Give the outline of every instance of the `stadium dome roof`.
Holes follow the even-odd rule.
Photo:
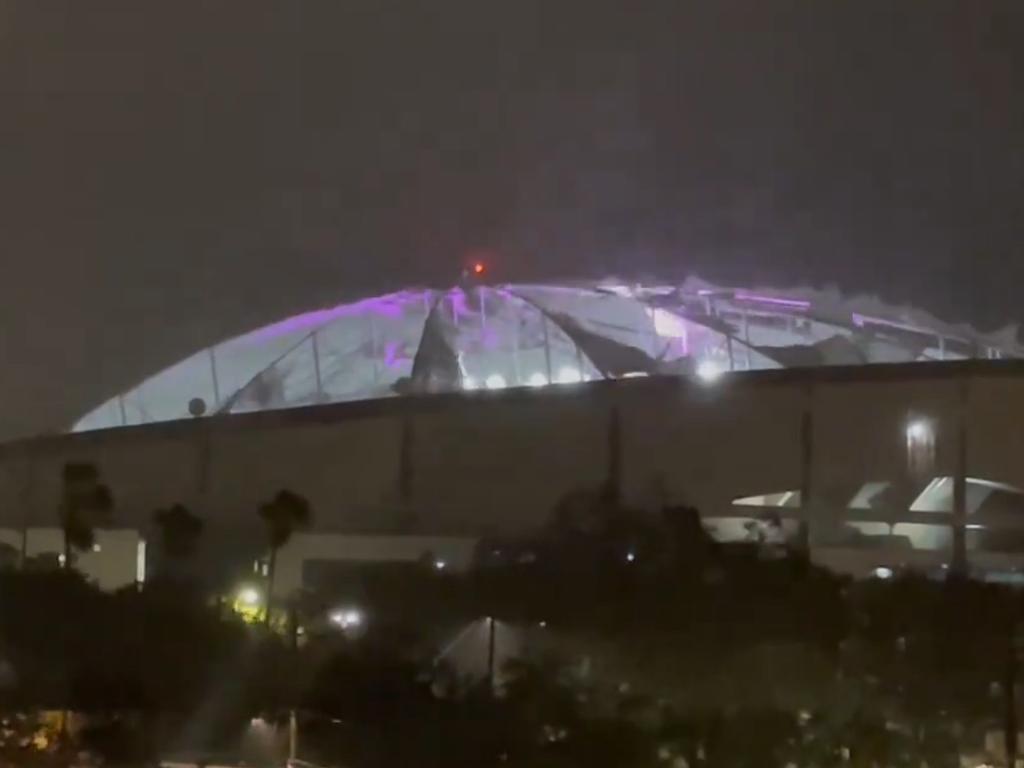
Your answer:
[[[661,374],[712,377],[723,371],[821,365],[1024,356],[1014,327],[986,336],[967,326],[951,326],[920,310],[888,306],[871,297],[845,298],[835,291],[724,288],[691,277],[680,284],[627,282],[616,280],[538,284],[489,284],[469,282],[448,290],[412,289],[297,315],[201,350],[108,400],[76,421],[74,432],[187,418],[191,413],[238,413],[396,396],[405,393],[569,384],[585,380]]]

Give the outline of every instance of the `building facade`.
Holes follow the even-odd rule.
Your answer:
[[[0,447],[0,524],[11,529],[55,524],[61,466],[68,461],[94,461],[116,497],[115,526],[147,530],[154,510],[181,501],[206,519],[205,549],[259,547],[262,531],[255,509],[282,487],[309,497],[314,510],[314,532],[480,537],[530,532],[544,522],[559,499],[571,492],[614,483],[626,503],[644,510],[675,503],[696,506],[713,536],[725,540],[805,534],[816,560],[857,575],[907,566],[932,569],[970,567],[1011,576],[1024,554],[1018,545],[1024,525],[1024,362],[1005,360],[841,366],[724,373],[713,380],[660,376],[586,382],[557,387],[465,391],[201,418],[24,440]]]

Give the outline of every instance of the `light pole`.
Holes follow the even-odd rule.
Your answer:
[[[487,618],[488,624],[488,654],[487,663],[488,685],[490,693],[493,699],[495,693],[496,686],[495,679],[495,657],[496,635],[496,621],[492,615]]]

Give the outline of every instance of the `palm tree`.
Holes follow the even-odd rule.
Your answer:
[[[203,521],[182,504],[175,504],[168,508],[157,510],[154,514],[154,520],[160,531],[162,554],[167,564],[179,564],[193,556],[198,546],[199,539],[204,527]]]
[[[312,513],[309,501],[300,495],[288,490],[281,490],[268,502],[260,506],[259,513],[266,529],[269,549],[269,558],[267,574],[266,612],[264,618],[265,624],[269,625],[277,555],[278,550],[289,541],[295,530],[307,526],[311,521]]]
[[[90,550],[95,544],[95,527],[107,521],[113,506],[113,497],[109,488],[101,482],[100,472],[94,463],[65,463],[62,474],[62,482],[59,512],[64,541],[63,568],[70,568],[74,551]]]

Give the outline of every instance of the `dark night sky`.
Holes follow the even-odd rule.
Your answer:
[[[385,0],[189,2],[0,0],[0,352],[0,436],[61,427],[80,411],[196,348],[299,309],[414,283],[449,284],[466,248],[493,247],[502,279],[695,273],[716,280],[827,284],[920,304],[951,320],[970,319],[988,327],[1024,317],[1024,4],[1018,0],[736,1],[676,2]]]

